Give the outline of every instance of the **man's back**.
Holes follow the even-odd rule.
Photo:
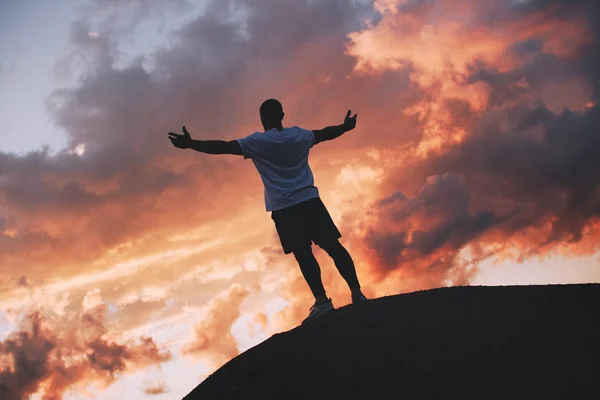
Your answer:
[[[237,140],[240,145],[245,159],[251,158],[255,165],[260,175],[264,185],[266,211],[274,211],[291,206],[312,198],[319,197],[318,189],[314,185],[314,178],[308,162],[309,151],[314,142],[314,135],[312,131],[295,126],[282,129],[282,131],[272,129],[263,133],[256,132],[244,138]]]

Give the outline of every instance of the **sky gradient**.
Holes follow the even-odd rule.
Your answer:
[[[348,108],[359,115],[356,129],[333,141],[315,146],[309,160],[322,198],[343,235],[341,241],[351,252],[366,296],[376,297],[444,286],[599,282],[600,150],[598,92],[600,81],[598,7],[595,2],[548,0],[517,1],[487,0],[224,1],[90,0],[49,5],[42,1],[8,1],[0,2],[0,69],[0,278],[0,377],[14,398],[57,399],[181,398],[223,363],[278,332],[293,328],[306,316],[313,299],[293,257],[283,255],[270,215],[264,211],[263,187],[251,161],[231,155],[215,156],[173,148],[166,134],[186,126],[194,139],[236,139],[261,129],[258,108],[266,98],[278,98],[284,106],[284,125],[317,129],[342,123]],[[324,252],[315,247],[325,286],[336,307],[350,303],[349,290]]]

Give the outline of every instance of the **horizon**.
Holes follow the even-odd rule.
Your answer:
[[[299,325],[312,303],[311,294],[292,255],[283,255],[270,214],[265,212],[262,182],[250,160],[230,155],[211,155],[173,148],[164,135],[185,125],[195,140],[234,140],[262,130],[258,107],[269,97],[282,101],[285,125],[314,129],[341,124],[348,109],[359,115],[355,130],[311,150],[309,161],[321,196],[342,234],[341,242],[352,254],[365,295],[372,298],[448,286],[600,283],[600,248],[597,244],[600,174],[597,101],[600,73],[593,53],[600,44],[600,32],[591,22],[600,7],[586,1],[487,0],[474,4],[460,0],[380,0],[283,2],[260,0],[227,7],[215,0],[169,2],[82,0],[55,5],[9,1],[0,4],[0,61],[0,187],[0,376],[25,382],[33,400],[52,395],[70,400],[129,398],[180,399],[225,362],[273,335]],[[350,303],[348,288],[325,253],[313,245],[326,288],[336,308]],[[15,369],[15,357],[41,353],[33,370]],[[39,332],[30,342],[18,337],[19,332]],[[89,360],[90,348],[98,354],[96,364]]]

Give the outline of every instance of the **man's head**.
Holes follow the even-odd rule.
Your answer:
[[[281,126],[284,115],[281,103],[275,99],[269,99],[264,101],[260,107],[260,115],[261,121],[265,131],[276,128]]]

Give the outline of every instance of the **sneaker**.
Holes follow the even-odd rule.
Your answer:
[[[302,324],[309,322],[334,309],[332,302],[330,297],[327,301],[320,304],[316,303],[310,308],[310,312],[307,318],[303,320]]]
[[[359,294],[352,294],[352,302],[353,304],[366,301],[368,300],[365,295],[361,292],[357,293]]]

